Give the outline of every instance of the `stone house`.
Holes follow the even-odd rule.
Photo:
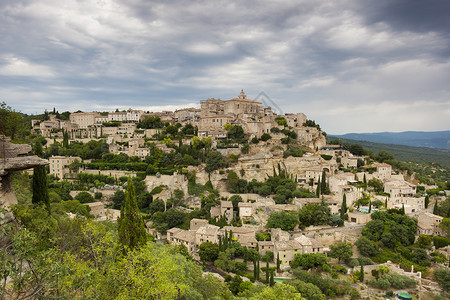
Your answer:
[[[360,224],[367,224],[370,220],[371,222],[371,218],[369,213],[353,212],[349,212],[347,213],[348,217],[348,221],[353,223]]]
[[[259,253],[262,255],[266,254],[269,251],[274,252],[274,242],[272,241],[260,241],[259,243],[258,241]]]
[[[252,218],[253,211],[252,208],[252,204],[249,202],[240,202],[238,203],[239,213],[239,217],[242,219],[248,219]]]
[[[302,252],[303,246],[296,240],[290,240],[286,241],[275,241],[274,244],[274,261],[275,263],[278,256],[280,260],[280,267],[281,269],[285,269],[290,268],[290,267],[289,263],[294,260],[294,255],[297,254],[302,254]]]
[[[220,201],[220,205],[215,207],[211,207],[210,213],[212,218],[224,216],[227,220],[229,223],[233,218],[233,206],[231,201],[222,201],[224,200]]]
[[[59,178],[59,180],[62,180],[71,174],[69,167],[69,165],[73,163],[77,159],[81,164],[82,160],[80,157],[73,157],[57,156],[53,156],[49,158],[50,165],[49,168],[50,174],[55,176]]]
[[[416,186],[412,184],[405,181],[396,180],[392,180],[384,183],[384,191],[385,193],[389,193],[391,198],[412,197],[416,194]]]
[[[290,239],[290,235],[289,232],[284,231],[280,228],[271,228],[271,237],[272,241],[287,241]]]
[[[197,230],[201,227],[203,227],[209,224],[208,221],[209,220],[193,218],[190,222],[190,230]]]
[[[207,242],[218,243],[218,239],[220,227],[213,225],[208,224],[208,225],[199,228],[196,232],[195,237],[195,241],[196,245],[200,246],[203,242]]]
[[[167,240],[177,245],[178,245],[182,244],[186,246],[189,252],[189,253],[193,253],[196,248],[196,231],[179,229],[180,228],[172,228],[167,231]]]
[[[424,212],[420,214],[419,213],[418,219],[417,230],[417,234],[421,234],[430,235],[436,236],[434,235],[444,236],[442,229],[439,226],[443,219],[443,217],[427,212]]]

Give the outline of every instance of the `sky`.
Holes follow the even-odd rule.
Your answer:
[[[242,89],[251,100],[264,93],[267,104],[277,108],[280,113],[303,112],[330,134],[357,132],[406,131],[437,131],[450,129],[450,0],[344,0],[322,1],[313,0],[295,1],[231,1],[71,0],[0,0],[0,99],[18,111],[35,114],[55,108],[59,111],[107,111],[131,108],[157,111],[199,106],[199,101],[210,98],[230,99],[236,97]]]

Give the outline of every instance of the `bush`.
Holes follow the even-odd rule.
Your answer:
[[[389,274],[381,277],[375,280],[372,280],[368,281],[368,285],[373,286],[373,287],[385,290],[389,289],[391,286],[396,289],[399,289],[412,288],[416,286],[416,282],[414,279],[408,278],[408,277],[396,274]]]
[[[450,270],[440,269],[436,269],[434,273],[434,275],[438,283],[445,291],[449,291],[450,289]]]
[[[334,265],[333,267],[333,271],[334,269],[337,273],[338,272],[345,274],[347,273],[347,269],[343,266],[338,264],[339,265]]]
[[[83,191],[79,193],[73,198],[81,203],[91,203],[95,201],[91,194],[87,192]]]
[[[448,245],[450,245],[450,239],[448,238],[438,236],[434,236],[433,239],[433,243],[437,250],[439,248],[446,247]]]

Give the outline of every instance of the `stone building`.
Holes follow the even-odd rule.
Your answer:
[[[427,212],[422,212],[424,213],[419,214],[418,218],[417,231],[418,234],[432,235],[434,236],[436,235],[443,236],[443,232],[441,228],[439,228],[439,224],[443,221],[443,217]]]
[[[50,166],[49,165],[50,174],[55,176],[62,180],[68,176],[71,172],[68,166],[76,160],[80,162],[83,160],[79,157],[73,157],[57,156],[53,156],[49,158]]]

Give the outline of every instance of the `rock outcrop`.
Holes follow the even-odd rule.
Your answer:
[[[0,138],[0,207],[8,208],[11,205],[18,203],[11,185],[11,180],[10,176],[11,172],[33,168],[37,166],[48,165],[50,161],[37,157],[39,156],[26,156],[32,149],[30,145],[24,144],[14,144],[10,142],[10,138],[2,135]]]

